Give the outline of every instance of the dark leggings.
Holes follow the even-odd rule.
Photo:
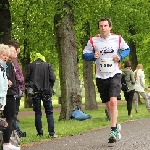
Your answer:
[[[16,113],[15,111],[16,117],[17,117],[19,110],[20,103],[21,97],[17,97],[16,100]]]
[[[135,90],[132,90],[128,92],[124,92],[124,96],[127,102],[127,107],[129,117],[131,115],[132,105],[133,98]]]
[[[16,105],[14,95],[7,95],[6,98],[6,105],[4,107],[4,112],[3,110],[4,117],[8,123],[8,127],[7,128],[3,130],[3,137],[4,143],[9,143],[10,137],[12,130],[12,123],[14,119],[15,113],[15,107]]]

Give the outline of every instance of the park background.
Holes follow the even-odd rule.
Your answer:
[[[71,112],[76,105],[82,106],[83,101],[84,102],[86,110],[97,110],[100,99],[95,86],[94,62],[86,62],[82,60],[82,51],[88,40],[91,37],[98,33],[97,21],[103,17],[107,17],[111,18],[113,25],[112,32],[122,36],[129,45],[131,50],[129,57],[127,57],[132,63],[132,69],[135,70],[138,63],[143,64],[144,70],[146,77],[146,88],[150,83],[149,49],[150,37],[149,33],[150,19],[150,10],[149,12],[150,2],[147,0],[132,0],[128,1],[124,0],[117,1],[111,0],[89,0],[83,1],[75,0],[31,0],[0,0],[0,43],[7,44],[10,39],[17,40],[20,44],[21,52],[19,57],[19,61],[25,77],[27,65],[34,60],[35,53],[40,53],[45,56],[47,62],[52,64],[56,76],[56,80],[54,90],[56,94],[53,96],[53,100],[57,101],[61,99],[60,103],[61,109],[59,120],[64,120],[69,118]],[[23,96],[24,108],[32,108],[32,103],[29,97]],[[121,63],[123,69],[123,60]]]
[[[77,134],[81,134],[89,130],[99,129],[109,125],[104,112],[106,107],[98,107],[98,104],[101,103],[95,84],[94,64],[91,62],[86,62],[82,60],[82,51],[89,38],[99,33],[98,30],[97,22],[100,18],[105,17],[111,18],[113,25],[112,32],[122,36],[129,45],[131,49],[131,54],[124,60],[129,59],[132,63],[132,69],[135,70],[138,63],[143,64],[144,70],[146,77],[146,88],[150,83],[149,49],[150,41],[150,0],[129,0],[131,1],[122,0],[72,0],[0,0],[0,43],[7,44],[10,39],[17,40],[20,44],[21,52],[19,57],[19,61],[25,76],[25,74],[27,65],[33,61],[35,53],[40,53],[45,56],[47,62],[52,64],[56,77],[56,81],[54,87],[55,94],[52,99],[54,105],[60,107],[60,112],[54,113],[55,125],[55,130],[59,137],[70,136]],[[34,142],[44,141],[48,141],[47,125],[45,116],[44,114],[42,119],[43,123],[44,137],[36,137],[36,131],[34,125],[34,116],[30,116],[29,111],[32,110],[32,104],[30,99],[24,96],[21,101],[21,111],[28,111],[29,116],[19,118],[19,125],[22,131],[27,131],[27,138],[21,138],[21,145],[28,144],[28,145]],[[85,112],[91,115],[92,119],[84,121],[67,120],[69,117],[75,105],[81,105],[84,103]],[[135,115],[134,108],[132,112],[133,120],[136,119],[150,117],[145,107],[145,102],[143,102],[139,107],[139,113]],[[126,105],[118,105],[119,114],[118,123],[129,121],[126,109]],[[61,104],[58,104],[58,96],[62,99]],[[123,60],[121,63],[123,69]],[[122,102],[124,98],[122,94]]]

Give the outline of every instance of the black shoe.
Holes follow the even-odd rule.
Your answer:
[[[37,136],[42,137],[43,135],[43,133],[38,133]]]
[[[21,132],[20,134],[19,132],[19,137],[26,137],[26,132]]]

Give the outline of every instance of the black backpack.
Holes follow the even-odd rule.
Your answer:
[[[125,75],[122,75],[121,82],[122,87],[121,88],[122,91],[125,92],[129,89],[126,82],[125,77]]]

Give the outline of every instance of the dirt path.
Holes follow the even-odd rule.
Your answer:
[[[19,112],[18,118],[27,117],[35,115],[33,114],[35,113],[31,110],[27,110],[29,111],[23,111]],[[127,103],[126,102],[125,100],[118,100],[118,105],[122,105]],[[54,113],[57,113],[55,112],[59,113],[61,109],[59,108],[61,107],[55,107],[53,110]],[[98,106],[101,107],[106,105],[102,103],[99,103]],[[84,104],[82,107],[83,111],[85,108]],[[45,113],[43,109],[42,112],[43,113]]]

